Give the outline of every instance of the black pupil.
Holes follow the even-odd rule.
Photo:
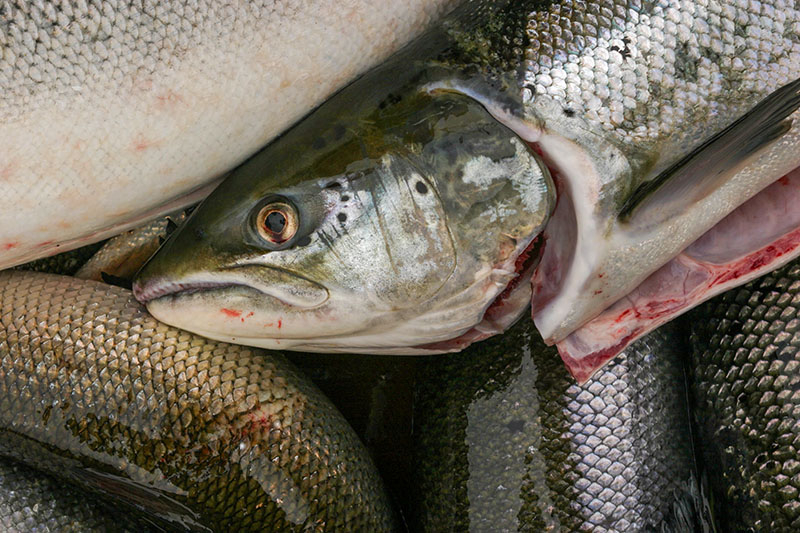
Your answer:
[[[274,211],[269,213],[266,217],[265,222],[266,229],[273,233],[278,234],[282,233],[286,225],[286,218],[280,211]]]

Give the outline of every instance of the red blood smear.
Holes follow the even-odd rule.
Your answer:
[[[230,317],[240,317],[241,315],[241,311],[225,308],[221,308],[221,312]]]
[[[499,306],[511,293],[519,284],[523,278],[519,274],[524,271],[530,258],[530,255],[539,237],[535,237],[526,248],[518,257],[515,262],[514,268],[517,275],[511,280],[503,291],[492,303],[486,311],[485,314],[489,314],[492,309]]]
[[[20,243],[16,241],[12,242],[6,243],[2,246],[5,250],[9,250],[13,248],[18,246]]]
[[[583,384],[600,368],[626,348],[636,337],[636,332],[621,339],[620,342],[610,347],[597,351],[579,359],[574,358],[559,349],[559,353],[569,371],[579,384]]]

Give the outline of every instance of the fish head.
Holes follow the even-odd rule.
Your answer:
[[[140,272],[134,285],[135,295],[157,319],[211,338],[269,348],[315,351],[362,351],[372,353],[415,353],[450,349],[445,343],[479,326],[491,304],[506,292],[504,314],[520,314],[529,303],[524,296],[508,306],[510,286],[528,288],[517,272],[554,206],[553,187],[547,169],[521,139],[490,116],[479,103],[462,95],[416,92],[369,116],[346,121],[312,117],[239,168],[203,203]]]

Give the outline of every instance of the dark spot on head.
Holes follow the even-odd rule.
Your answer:
[[[311,240],[310,236],[304,236],[299,239],[296,243],[297,246],[302,247],[306,246],[310,244]]]
[[[340,188],[341,186],[340,182],[334,181],[330,183],[329,183],[324,187],[328,189]]]
[[[575,113],[575,111],[569,108],[565,108],[563,111],[564,115],[568,117],[574,117]]]
[[[415,185],[415,188],[417,192],[421,194],[425,194],[428,192],[428,188],[426,184],[422,181],[418,181]]]
[[[342,202],[346,202],[351,198],[347,195],[345,194],[341,196],[341,200]]]
[[[344,126],[341,124],[336,124],[333,128],[333,137],[336,141],[337,140],[341,139],[343,135],[344,135],[346,130]]]
[[[318,150],[324,148],[326,144],[325,140],[321,137],[318,137],[312,141],[312,148],[316,150]]]
[[[198,227],[194,229],[194,234],[197,239],[204,239],[205,237],[205,232],[202,228]]]
[[[524,420],[513,420],[513,421],[508,422],[507,427],[511,432],[516,433],[522,431],[525,423]]]
[[[340,213],[337,215],[337,219],[341,222],[345,222],[347,219],[347,215],[344,213]]]

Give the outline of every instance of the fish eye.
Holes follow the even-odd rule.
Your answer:
[[[289,240],[296,234],[298,227],[298,218],[297,213],[294,207],[287,203],[279,201],[275,201],[268,204],[261,208],[258,214],[256,221],[258,232],[261,237],[274,244],[281,244]]]

